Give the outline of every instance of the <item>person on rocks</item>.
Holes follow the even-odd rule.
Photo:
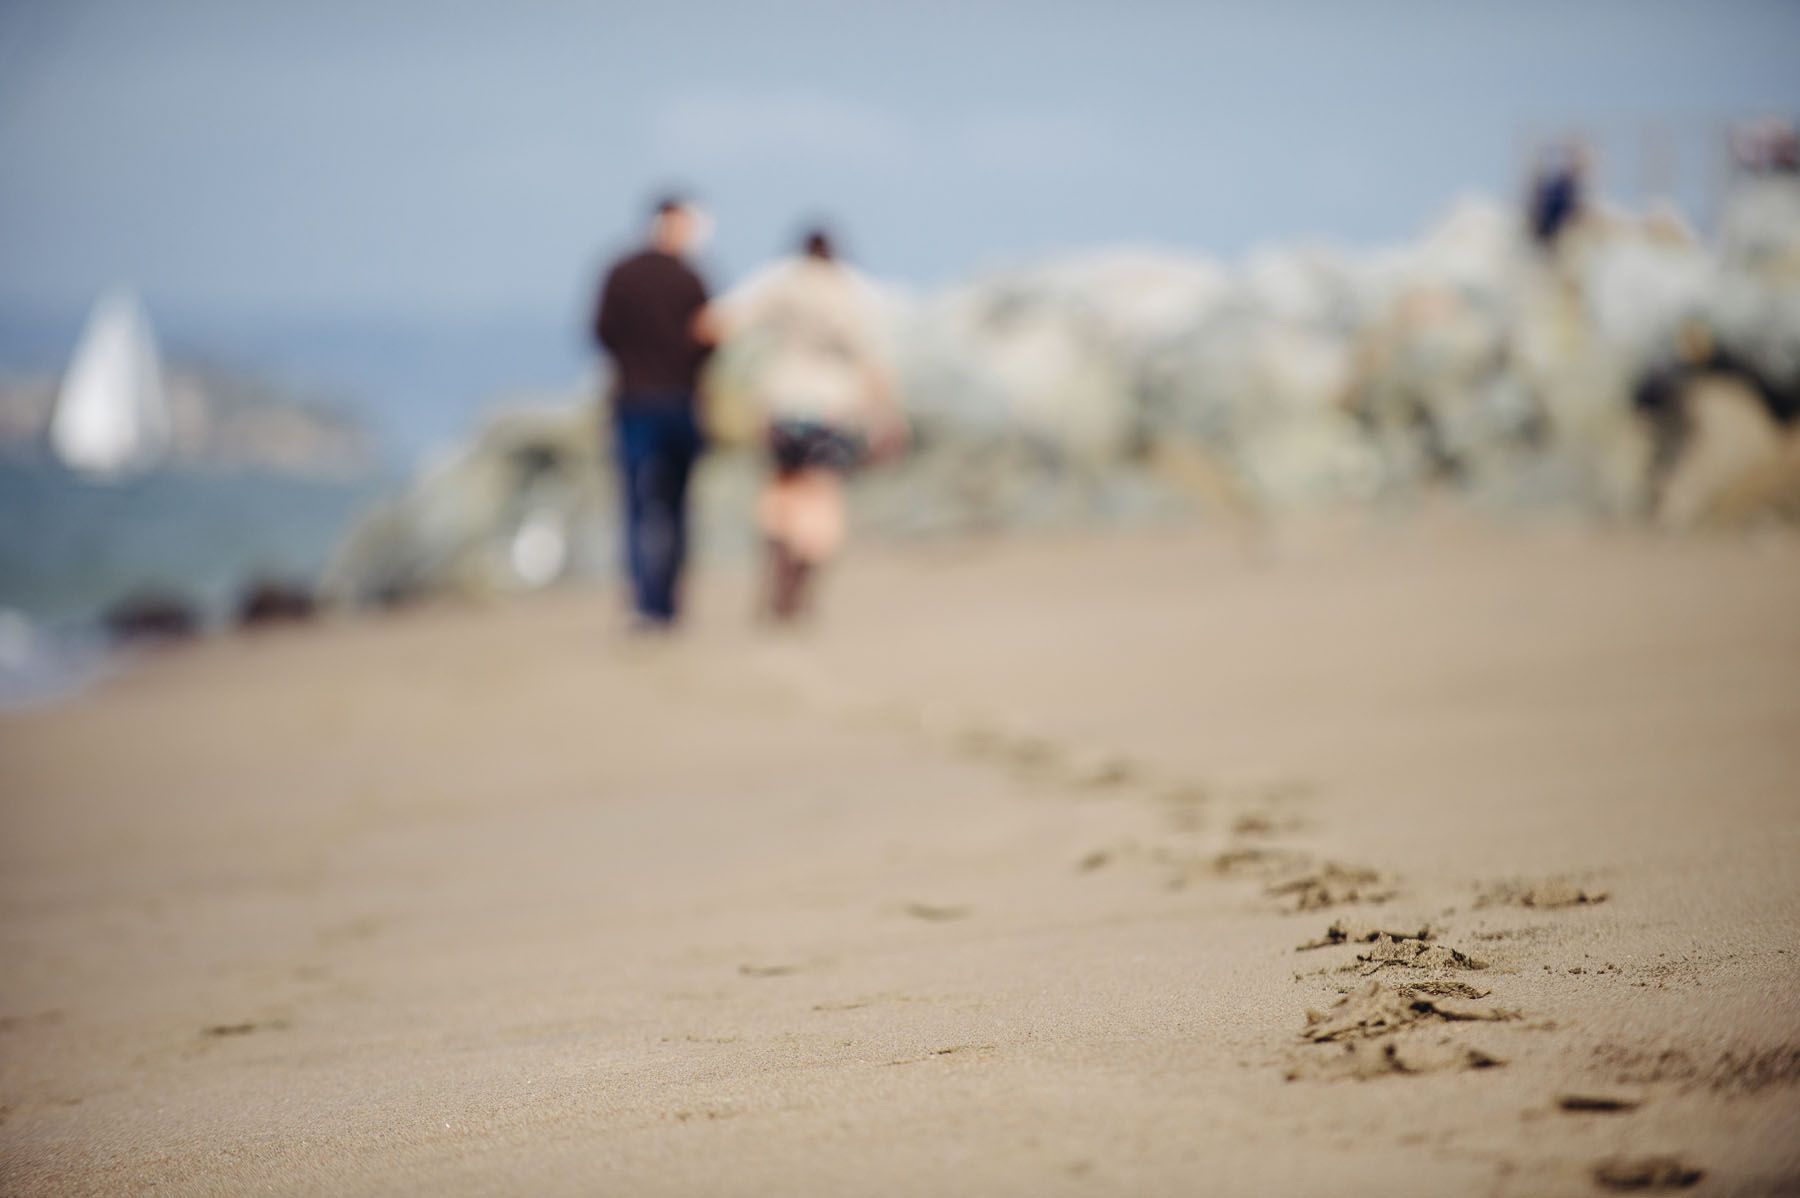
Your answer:
[[[1528,217],[1531,235],[1536,243],[1545,251],[1553,249],[1566,229],[1584,214],[1590,158],[1585,146],[1573,142],[1547,147],[1540,155],[1538,167],[1532,183]]]

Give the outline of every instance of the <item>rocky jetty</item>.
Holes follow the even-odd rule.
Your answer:
[[[1800,384],[1800,179],[1787,175],[1750,179],[1736,194],[1716,253],[1670,213],[1593,212],[1546,250],[1529,240],[1515,214],[1491,202],[1467,200],[1417,243],[1368,253],[1302,246],[1263,249],[1233,270],[1206,260],[1130,252],[1093,255],[990,279],[918,305],[898,323],[897,340],[907,399],[930,440],[1022,439],[1050,459],[1079,466],[1202,462],[1248,504],[1270,508],[1382,496],[1445,483],[1506,504],[1566,503],[1609,515],[1648,514],[1680,524],[1718,517],[1744,469],[1780,471]],[[1684,453],[1709,423],[1688,412],[1702,393],[1745,410],[1739,422],[1759,429],[1729,468],[1675,489],[1691,493],[1672,508],[1663,504]],[[1678,371],[1676,439],[1642,400],[1646,383]],[[1748,519],[1755,504],[1738,503],[1729,518]]]
[[[1096,252],[994,275],[942,294],[889,298],[896,371],[918,438],[911,460],[862,479],[857,500],[862,528],[901,534],[1005,528],[1093,516],[1134,518],[1206,504],[1261,512],[1343,501],[1385,501],[1448,487],[1494,507],[1567,509],[1682,527],[1800,519],[1800,439],[1791,427],[1800,409],[1800,175],[1748,175],[1734,193],[1715,249],[1670,212],[1590,211],[1546,247],[1530,239],[1518,214],[1488,200],[1467,199],[1417,242],[1368,252],[1317,246],[1269,246],[1232,267],[1201,257],[1138,249]],[[593,400],[501,415],[461,451],[424,471],[406,494],[370,513],[339,550],[324,593],[343,602],[391,602],[431,592],[517,590],[612,567],[615,499]],[[757,423],[745,404],[747,356],[725,346],[708,380],[708,423],[718,444],[751,446]],[[749,456],[712,474],[742,476],[712,495],[746,497],[757,467]]]

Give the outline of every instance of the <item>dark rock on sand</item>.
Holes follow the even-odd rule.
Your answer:
[[[186,640],[196,636],[201,628],[200,618],[195,608],[185,600],[169,594],[146,592],[123,599],[107,611],[103,618],[103,624],[108,634],[117,642],[164,643]]]
[[[310,590],[301,585],[271,580],[259,580],[247,588],[239,608],[238,625],[243,628],[308,621],[316,614],[316,602]]]

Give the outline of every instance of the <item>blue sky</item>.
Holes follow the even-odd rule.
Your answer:
[[[596,262],[631,236],[647,194],[668,180],[688,183],[712,202],[721,223],[708,266],[722,284],[783,247],[808,213],[831,214],[870,269],[923,285],[1059,248],[1132,240],[1233,255],[1259,240],[1309,235],[1363,243],[1410,235],[1464,189],[1513,190],[1525,139],[1573,125],[1599,135],[1611,190],[1634,196],[1645,137],[1663,136],[1691,206],[1704,207],[1705,156],[1721,120],[1769,109],[1800,110],[1800,4],[1132,4],[495,3],[44,0],[0,5],[0,305],[78,307],[112,279],[135,281],[156,311],[267,317],[465,319],[558,313],[583,302]]]

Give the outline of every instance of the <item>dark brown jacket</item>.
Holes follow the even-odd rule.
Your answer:
[[[693,319],[708,300],[702,280],[680,258],[649,248],[619,261],[607,274],[594,315],[593,330],[596,341],[610,353],[615,365],[615,400],[630,403],[633,396],[692,391],[710,349],[693,337]]]

